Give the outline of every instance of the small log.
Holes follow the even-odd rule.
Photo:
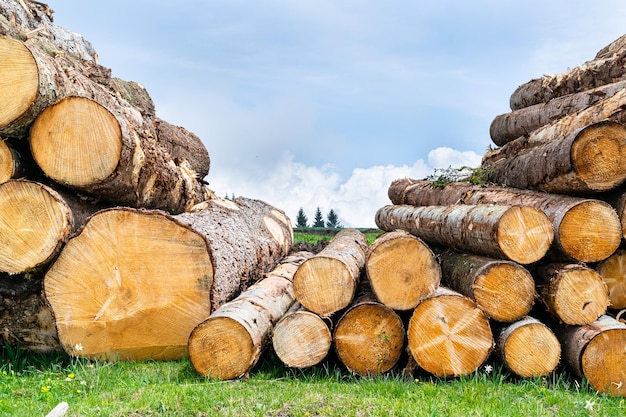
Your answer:
[[[619,397],[626,397],[626,341],[626,324],[622,323],[607,315],[603,315],[592,323],[576,326],[567,326],[555,322],[551,324],[555,333],[561,342],[563,353],[563,360],[574,373],[580,378],[585,378],[591,387],[599,393]]]
[[[441,278],[441,268],[433,251],[420,239],[403,230],[396,230],[380,234],[366,252],[365,271],[374,295],[379,302],[395,310],[411,310],[422,300],[433,293],[439,285]]]
[[[332,321],[328,318],[324,318],[302,307],[299,302],[295,302],[287,313],[279,321],[274,327],[272,334],[272,343],[274,351],[283,364],[292,368],[308,368],[318,364],[328,356],[332,342]]]
[[[527,316],[505,326],[498,326],[496,332],[496,352],[499,358],[510,371],[519,376],[525,378],[540,377],[552,373],[560,362],[561,354],[561,345],[553,331],[546,325],[535,318]]]
[[[171,216],[161,211],[141,210],[123,207],[99,211],[70,239],[45,275],[44,292],[54,314],[60,342],[64,350],[71,355],[115,360],[176,359],[186,355],[189,336],[194,327],[207,318],[211,313],[272,270],[289,251],[293,241],[291,223],[284,213],[261,201],[239,198],[233,202],[225,200],[212,200],[198,207],[198,211]]]
[[[626,309],[626,248],[622,247],[607,259],[599,263],[596,267],[596,271],[602,276],[603,280],[607,287],[610,307],[614,309]]]
[[[600,274],[589,267],[581,264],[551,263],[538,266],[534,273],[537,283],[537,291],[542,302],[550,313],[566,324],[573,325],[579,325],[591,323],[607,312],[609,304],[608,289]]]
[[[567,135],[553,132],[554,124],[535,132],[529,136],[517,139],[498,149],[488,152],[483,158],[481,166],[489,175],[491,181],[511,187],[566,194],[593,193],[610,190],[622,184],[626,177],[626,126],[615,122],[605,121],[592,124],[586,127],[572,126],[577,129]],[[626,105],[626,89],[623,96]]]
[[[377,226],[386,232],[401,228],[426,241],[478,254],[511,260],[523,264],[529,264],[537,261],[544,257],[553,241],[554,231],[551,222],[543,212],[535,208],[523,206],[481,205],[430,206],[416,207],[405,205],[390,205],[378,209],[375,219]]]
[[[436,376],[443,377],[450,377],[466,375],[470,374],[483,364],[493,349],[494,343],[493,336],[488,319],[480,308],[471,299],[445,287],[440,287],[433,295],[420,303],[415,309],[410,319],[407,332],[409,349],[417,364],[426,371]]]
[[[6,141],[0,139],[0,184],[5,182],[12,178],[16,178],[21,171],[20,166],[21,168],[19,155],[12,147],[8,145]]]
[[[626,221],[622,224],[614,208],[608,202],[598,199],[583,198],[493,185],[473,185],[467,182],[453,182],[437,188],[433,181],[403,178],[393,181],[388,190],[388,196],[394,205],[407,204],[417,206],[463,204],[493,204],[531,206],[543,211],[552,222],[555,233],[552,249],[568,259],[584,262],[599,262],[615,252],[626,233]]]
[[[491,319],[502,322],[510,322],[515,321],[528,314],[532,308],[536,294],[534,279],[527,269],[514,262],[458,252],[446,251],[439,255],[442,272],[442,284],[472,299],[485,313]]]
[[[226,303],[212,313],[210,317],[198,324],[190,334],[188,344],[189,357],[196,371],[202,375],[223,380],[237,379],[247,373],[258,361],[269,340],[271,329],[283,316],[294,302],[292,278],[299,265],[314,254],[307,252],[299,252],[283,259],[279,265],[258,282],[250,287],[233,300]]]
[[[368,282],[364,280],[360,285],[359,294],[337,322],[333,336],[336,351],[339,359],[350,372],[366,377],[380,375],[392,369],[398,362],[404,348],[405,332],[401,318],[390,308],[375,300]]]
[[[322,316],[327,316],[348,306],[354,297],[361,273],[364,269],[366,251],[368,244],[365,235],[356,229],[342,229],[323,250],[310,259],[306,260],[298,269],[294,277],[293,283],[296,300],[307,309]]]

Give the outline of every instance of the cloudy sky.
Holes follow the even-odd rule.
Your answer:
[[[543,74],[557,74],[593,58],[598,50],[625,33],[626,2],[622,0],[526,0],[440,0],[436,2],[353,0],[222,0],[131,0],[120,1],[48,0],[56,23],[82,35],[94,45],[101,64],[112,69],[114,76],[144,84],[154,101],[160,118],[187,128],[202,138],[213,160],[207,179],[218,195],[259,198],[285,211],[294,222],[300,206],[312,222],[317,206],[325,216],[332,207],[345,227],[373,227],[376,210],[389,202],[386,191],[392,180],[400,177],[424,178],[441,168],[477,165],[491,143],[488,127],[495,116],[509,111],[509,97],[516,87]]]

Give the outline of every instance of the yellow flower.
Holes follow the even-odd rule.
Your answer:
[[[49,385],[46,385],[41,387],[41,392],[49,392],[51,388]]]

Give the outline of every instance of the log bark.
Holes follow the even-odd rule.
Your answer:
[[[296,300],[307,309],[322,316],[328,316],[348,306],[354,297],[361,273],[364,269],[366,251],[368,244],[364,234],[356,229],[342,229],[323,250],[301,265],[295,275],[293,283]]]
[[[626,353],[624,347],[626,343],[626,325],[607,315],[603,315],[595,321],[589,324],[577,326],[566,326],[552,322],[553,330],[562,344],[563,360],[578,377],[586,379],[591,387],[599,393],[618,397],[626,397]]]
[[[536,294],[534,279],[528,270],[520,265],[510,261],[451,251],[446,251],[439,255],[442,272],[442,284],[474,300],[489,318],[501,322],[513,322],[528,314],[533,307]]]
[[[53,311],[61,345],[68,354],[114,360],[175,359],[186,355],[189,336],[194,327],[209,316],[211,312],[232,299],[271,270],[288,253],[293,241],[291,223],[284,213],[261,201],[241,198],[234,201],[214,200],[202,204],[198,211],[172,216],[164,212],[126,208],[103,210],[92,216],[82,228],[65,246],[45,275],[44,284],[45,296]]]
[[[378,227],[386,231],[402,229],[428,242],[444,245],[463,251],[510,260],[523,264],[533,263],[544,257],[553,241],[554,233],[551,222],[543,212],[532,207],[525,207],[494,205],[468,205],[415,207],[406,205],[390,205],[381,208],[377,211],[375,220]]]
[[[522,137],[486,154],[483,158],[481,166],[489,174],[490,180],[496,183],[517,188],[538,190],[548,192],[570,194],[593,193],[610,190],[620,185],[626,178],[626,127],[616,122],[606,121],[579,128],[570,133],[563,130],[563,134],[545,136],[555,125],[550,125],[547,129],[536,131],[528,137]]]
[[[396,230],[380,234],[366,252],[365,269],[372,291],[378,301],[395,310],[412,310],[421,300],[434,293],[441,280],[441,268],[433,251],[420,239],[403,230]]]
[[[618,248],[622,238],[626,236],[626,220],[622,223],[614,208],[608,203],[600,199],[585,198],[491,185],[473,185],[467,182],[453,182],[437,188],[433,181],[404,178],[393,181],[388,190],[389,199],[396,205],[407,204],[417,206],[463,204],[496,204],[530,206],[542,210],[552,222],[555,233],[552,249],[568,259],[583,262],[597,262],[607,258]]]
[[[332,321],[328,318],[324,318],[302,307],[300,303],[295,302],[287,313],[274,327],[272,334],[272,344],[274,351],[283,364],[292,368],[308,368],[318,364],[328,356],[332,342]]]
[[[609,304],[608,289],[600,274],[591,268],[581,264],[552,263],[538,266],[534,273],[537,283],[537,291],[542,302],[550,313],[564,323],[571,325],[579,325],[591,323],[607,312]]]
[[[443,377],[450,377],[466,375],[470,374],[483,364],[493,349],[494,342],[488,319],[480,308],[471,299],[445,287],[440,287],[435,294],[420,303],[415,309],[409,321],[407,336],[409,349],[417,364],[426,371],[436,376]]]
[[[626,308],[626,248],[622,247],[607,259],[601,262],[596,266],[596,270],[602,277],[605,284],[607,285],[610,307],[614,309],[622,309]]]
[[[490,126],[490,137],[497,146],[501,146],[522,136],[528,136],[534,131],[560,119],[594,106],[601,106],[603,101],[626,88],[626,81],[614,82],[594,89],[578,92],[526,107],[507,113],[496,116]],[[624,118],[623,111],[611,115],[612,120],[623,122]],[[597,122],[601,120],[596,117],[592,121]]]
[[[367,377],[380,375],[392,369],[398,362],[404,347],[405,335],[404,327],[401,319],[393,309],[378,302],[373,295],[368,283],[365,279],[360,286],[359,294],[339,319],[336,325],[333,337],[338,358],[350,372]]]
[[[504,365],[512,372],[520,377],[527,378],[546,376],[555,370],[561,359],[561,345],[553,331],[546,325],[535,318],[527,316],[505,326],[499,326],[494,332],[496,336],[496,353]]]
[[[269,341],[272,328],[284,315],[294,302],[292,279],[299,265],[314,254],[307,252],[299,252],[283,259],[279,265],[262,279],[248,288],[235,299],[224,304],[194,328],[189,337],[188,346],[189,356],[195,370],[202,375],[222,380],[236,379],[247,373],[258,361]]]

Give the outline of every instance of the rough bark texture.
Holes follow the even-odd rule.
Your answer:
[[[533,306],[535,297],[535,284],[532,276],[528,270],[520,265],[510,261],[495,259],[463,253],[447,251],[440,254],[442,274],[442,284],[474,300],[490,319],[502,322],[512,322],[528,314]]]
[[[441,268],[433,251],[420,239],[403,230],[397,230],[381,234],[368,248],[366,253],[365,270],[374,295],[379,302],[395,310],[409,310],[415,307],[421,300],[434,293],[441,280]]]
[[[272,328],[283,316],[294,302],[292,279],[299,265],[314,254],[307,252],[299,252],[283,259],[279,265],[261,280],[244,291],[235,299],[223,305],[212,313],[210,317],[196,326],[190,334],[188,344],[189,357],[196,371],[202,375],[223,380],[239,378],[248,372],[258,361],[269,340]]]
[[[394,205],[407,204],[417,206],[466,204],[494,204],[530,206],[542,210],[552,222],[555,233],[552,249],[569,259],[584,262],[597,262],[607,258],[617,249],[623,236],[626,222],[622,223],[614,208],[607,202],[597,199],[584,198],[492,185],[473,185],[467,182],[453,182],[437,188],[433,181],[404,178],[393,181],[388,190],[388,196]]]
[[[563,360],[578,377],[586,379],[595,391],[608,395],[626,397],[626,353],[624,347],[626,343],[626,325],[605,314],[593,323],[579,326],[565,326],[555,322],[550,325],[562,344]]]
[[[618,123],[607,121],[593,124],[582,128],[575,126],[576,130],[570,133],[565,132],[554,135],[550,131],[556,125],[550,125],[547,130],[541,129],[527,137],[517,139],[496,150],[489,152],[483,157],[482,168],[487,172],[493,182],[512,187],[538,190],[547,192],[571,194],[590,193],[609,190],[618,187],[626,178],[626,127]]]
[[[409,349],[417,364],[426,371],[440,377],[447,377],[467,375],[475,371],[488,357],[494,346],[493,335],[490,328],[488,319],[480,308],[470,299],[445,287],[440,287],[435,294],[420,303],[415,309],[410,319],[407,333]]]
[[[614,309],[622,309],[626,308],[626,249],[622,247],[607,259],[601,262],[596,266],[596,270],[602,277],[608,289],[608,295],[610,303],[610,307]]]
[[[302,264],[296,273],[293,284],[296,298],[300,304],[309,310],[322,316],[327,316],[348,306],[354,297],[361,273],[364,269],[365,259],[365,253],[368,245],[365,235],[356,229],[342,229],[323,250]]]
[[[396,365],[404,348],[405,332],[402,321],[393,309],[378,302],[372,294],[368,283],[365,279],[361,284],[358,295],[346,311],[337,322],[333,337],[338,358],[347,368],[350,372],[365,376],[377,376],[390,370]]]
[[[579,325],[591,323],[607,312],[609,300],[607,287],[600,274],[585,265],[579,264],[553,263],[552,264],[540,265],[535,272],[538,293],[542,302],[550,313],[566,324],[573,325]]]
[[[328,318],[324,318],[302,307],[299,302],[295,302],[287,313],[274,327],[272,334],[272,343],[274,351],[284,365],[294,368],[308,368],[318,364],[328,356],[332,342],[332,321]]]
[[[196,325],[207,318],[212,311],[233,298],[272,269],[289,252],[293,239],[290,221],[282,212],[260,201],[247,199],[239,199],[234,202],[218,200],[206,202],[200,211],[171,216],[163,212],[120,208],[101,211],[95,214],[65,246],[46,274],[44,281],[45,295],[54,313],[61,345],[69,354],[97,358],[120,359],[173,359],[186,355],[189,335]]]
[[[497,205],[467,205],[414,207],[406,205],[391,205],[380,208],[377,212],[375,220],[378,227],[386,231],[403,229],[426,241],[473,253],[507,259],[523,264],[533,263],[543,258],[553,241],[554,233],[551,222],[543,212],[532,207],[517,207]]]
[[[495,332],[496,336],[496,351],[498,356],[508,369],[518,376],[525,378],[539,377],[547,375],[555,370],[560,361],[561,355],[561,345],[553,331],[546,325],[535,318],[527,316],[505,326],[499,326]]]

